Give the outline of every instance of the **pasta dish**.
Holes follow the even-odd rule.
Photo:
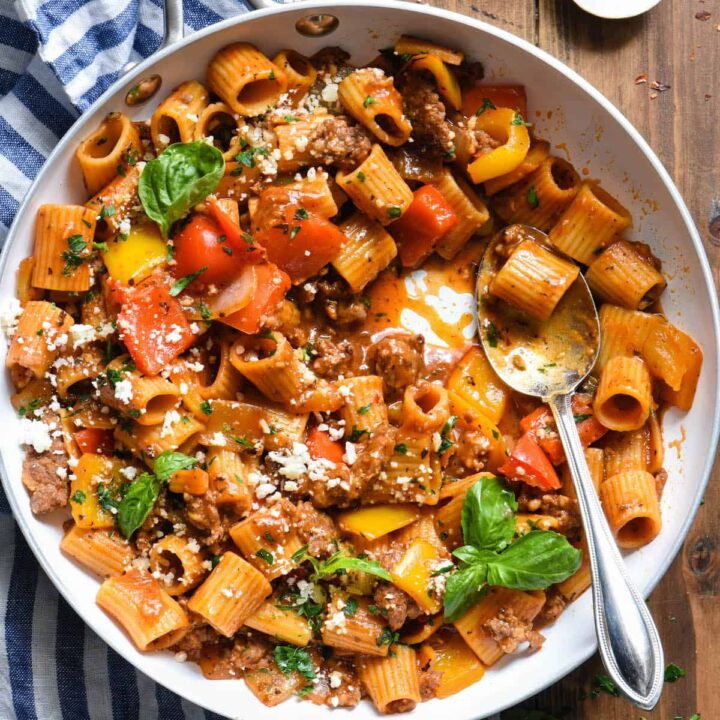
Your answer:
[[[34,251],[17,269],[17,296],[3,313],[20,442],[27,448],[22,476],[34,514],[66,513],[62,551],[100,580],[96,601],[142,651],[170,651],[178,661],[195,661],[207,679],[242,679],[261,702],[272,706],[294,696],[319,705],[350,708],[367,697],[381,713],[410,711],[420,701],[451,696],[476,682],[505,655],[541,649],[544,629],[591,584],[574,487],[549,407],[508,389],[494,373],[478,339],[472,301],[478,263],[490,238],[498,238],[488,294],[521,327],[542,326],[582,272],[600,305],[601,349],[595,368],[574,399],[575,419],[597,491],[619,546],[632,549],[651,542],[661,530],[660,499],[664,483],[661,413],[668,406],[691,409],[703,355],[695,341],[665,318],[658,301],[667,283],[651,247],[626,237],[632,216],[597,180],[585,179],[534,132],[523,86],[483,83],[482,67],[449,48],[404,35],[368,65],[357,68],[340,48],[327,48],[309,58],[287,49],[270,58],[247,42],[232,43],[212,57],[204,82],[189,80],[173,90],[143,123],[113,112],[77,147],[76,160],[87,190],[84,205],[43,204],[37,213]],[[502,346],[505,330],[490,323],[480,329],[490,347]],[[548,234],[542,243],[523,224]]]

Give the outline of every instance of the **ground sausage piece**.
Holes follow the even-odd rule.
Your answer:
[[[197,528],[206,532],[205,543],[209,545],[220,541],[225,537],[226,531],[222,523],[218,509],[215,503],[215,495],[213,491],[209,491],[200,496],[196,496],[185,493],[184,498],[186,506],[188,522]]]
[[[45,453],[36,453],[30,446],[27,450],[23,464],[22,481],[29,492],[32,512],[36,514],[43,514],[65,506],[68,502],[69,488],[67,477],[67,458],[62,437],[53,437],[51,446]],[[53,422],[52,418],[43,417],[44,422]]]
[[[413,127],[413,136],[418,145],[437,154],[444,154],[452,152],[455,134],[451,127],[446,120],[446,112],[445,107],[435,89],[432,81],[422,73],[412,72],[405,77],[401,90],[404,103],[404,110]]]
[[[298,294],[298,301],[303,302],[307,300],[318,302],[328,317],[338,325],[346,325],[365,320],[367,316],[367,306],[360,296],[354,295],[345,281],[339,278],[335,279],[325,278],[314,284],[306,284],[308,288],[302,287],[302,294]]]
[[[330,707],[353,707],[358,704],[361,698],[361,685],[350,660],[338,657],[332,657],[324,662],[321,669],[312,683],[312,691],[303,697],[317,705],[326,705]]]
[[[568,604],[565,598],[556,587],[552,587],[546,591],[546,600],[544,605],[540,612],[534,621],[534,628],[541,628],[554,622],[558,618]]]
[[[532,623],[527,623],[518,618],[510,608],[501,607],[497,615],[483,623],[482,627],[498,644],[503,651],[508,654],[514,653],[523,642],[529,642],[531,650],[538,650],[544,642],[544,637],[532,628]]]
[[[537,513],[551,516],[557,519],[557,524],[553,529],[563,534],[581,527],[581,522],[577,500],[561,494],[544,494],[538,497],[524,492],[518,496],[518,511],[522,513]]]
[[[212,654],[214,662],[204,667],[203,671],[208,679],[228,679],[241,677],[243,672],[255,670],[261,667],[266,667],[272,662],[271,647],[267,641],[254,635],[237,635],[232,645],[222,642],[212,647],[217,651]]]
[[[399,630],[404,624],[408,615],[408,605],[411,600],[408,595],[401,590],[388,583],[383,583],[379,585],[374,594],[374,602],[386,619],[391,630]]]
[[[346,118],[338,116],[329,119],[317,124],[308,137],[308,142],[306,150],[310,157],[319,164],[326,165],[333,165],[345,172],[351,172],[367,158],[371,150],[371,141],[367,132],[361,127],[357,125],[351,125]]]
[[[454,451],[448,463],[446,470],[448,474],[456,476],[479,472],[485,468],[490,447],[490,442],[483,432],[470,426],[463,426],[454,439],[455,444]]]
[[[296,529],[302,542],[308,545],[308,551],[311,556],[320,558],[328,556],[336,550],[337,532],[331,516],[319,511],[309,502],[302,502],[297,505],[297,514]]]
[[[313,343],[313,350],[317,357],[311,362],[311,368],[318,376],[330,379],[335,379],[340,375],[347,375],[351,368],[354,356],[353,344],[346,339],[336,343],[328,338],[321,337]]]
[[[185,653],[188,661],[197,662],[201,659],[203,647],[207,644],[217,642],[218,637],[217,632],[210,626],[205,624],[201,624],[194,627],[175,644],[170,649],[176,653]]]
[[[399,394],[409,385],[415,383],[424,366],[423,354],[424,342],[424,336],[418,335],[394,335],[383,338],[371,348],[371,356],[375,374],[383,377],[383,385],[386,395],[394,395]]]
[[[374,430],[369,440],[363,445],[357,445],[357,458],[351,468],[351,475],[363,488],[367,487],[375,480],[394,451],[397,437],[397,429],[390,425],[381,425]]]
[[[420,694],[422,701],[426,701],[435,697],[442,678],[442,672],[435,670],[421,670],[418,676],[419,680]]]

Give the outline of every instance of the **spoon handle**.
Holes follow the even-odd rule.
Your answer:
[[[634,704],[645,710],[650,710],[657,704],[662,690],[664,666],[663,651],[657,630],[646,604],[630,577],[610,530],[591,478],[571,408],[572,394],[557,395],[549,400],[573,478],[587,541],[592,581],[594,617],[601,658],[608,673],[620,692]]]

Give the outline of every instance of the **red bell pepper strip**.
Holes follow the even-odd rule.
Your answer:
[[[511,480],[521,481],[529,485],[546,490],[553,490],[561,487],[561,482],[553,466],[541,448],[533,439],[529,433],[525,433],[517,442],[511,454],[502,466],[498,468],[498,472]]]
[[[114,446],[113,431],[108,429],[94,428],[86,428],[73,433],[73,438],[82,453],[100,454],[109,456],[113,454]]]
[[[431,254],[437,242],[443,238],[458,222],[458,217],[441,192],[431,185],[425,185],[414,192],[414,199],[404,214],[388,228],[399,245],[399,256],[403,267],[414,267]]]
[[[328,434],[314,427],[309,431],[306,442],[310,456],[314,459],[325,459],[330,461],[337,465],[343,463],[344,450],[341,444],[332,440]]]

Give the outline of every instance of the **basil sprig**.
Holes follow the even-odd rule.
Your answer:
[[[214,191],[224,174],[225,162],[221,152],[212,145],[200,141],[188,143],[176,143],[168,147],[156,158],[148,162],[144,168],[139,180],[138,193],[145,212],[160,227],[163,237],[167,238],[174,223],[183,218],[192,207]]]
[[[154,460],[153,467],[153,473],[144,472],[130,485],[117,506],[117,521],[121,533],[127,540],[142,525],[154,506],[159,496],[162,485],[178,470],[192,468],[197,461],[193,458],[180,452],[165,451]]]
[[[308,554],[306,545],[291,556],[296,563],[305,560],[309,560],[313,568],[311,580],[315,581],[350,570],[368,573],[387,581],[391,580],[390,574],[377,562],[361,557],[356,557],[345,555],[340,551],[336,552],[323,562]]]
[[[543,589],[567,578],[577,570],[581,562],[581,551],[573,547],[564,536],[554,532],[534,530],[513,542],[515,531],[515,513],[518,507],[514,495],[498,477],[484,477],[471,487],[464,501],[461,518],[464,544],[452,553],[460,562],[460,569],[447,578],[444,600],[445,622],[453,622],[478,602],[492,585],[521,590]]]

